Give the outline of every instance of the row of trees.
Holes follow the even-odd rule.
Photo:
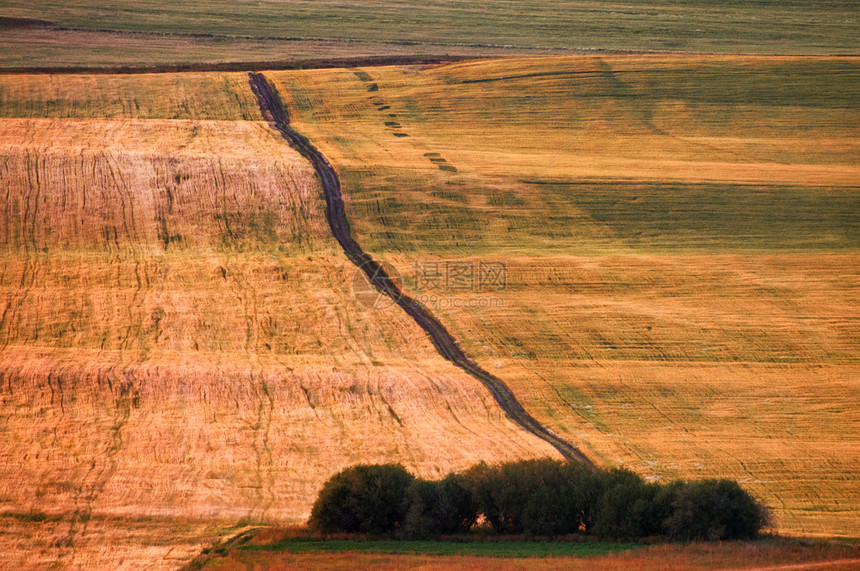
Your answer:
[[[375,534],[394,534],[406,538],[424,538],[468,532],[479,520],[486,522],[498,533],[552,536],[580,533],[609,538],[634,538],[662,536],[678,540],[754,539],[768,520],[766,509],[732,480],[707,480],[664,484],[646,483],[635,473],[621,469],[593,472],[578,464],[545,459],[521,461],[491,466],[483,463],[436,481],[417,479],[399,465],[358,465],[345,469],[327,481],[314,504],[309,525],[320,532],[353,532]]]

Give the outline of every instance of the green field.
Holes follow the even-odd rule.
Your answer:
[[[638,544],[628,543],[601,542],[499,541],[436,541],[328,539],[293,539],[275,543],[262,545],[248,545],[240,547],[240,551],[253,552],[275,551],[293,553],[340,553],[359,552],[389,554],[443,555],[459,555],[520,558],[573,556],[582,557],[609,554],[636,548]]]
[[[434,54],[500,55],[563,53],[572,50],[631,50],[727,53],[826,54],[855,53],[860,32],[856,2],[831,1],[810,3],[800,0],[714,3],[701,0],[673,2],[640,2],[609,0],[585,2],[538,0],[525,6],[515,2],[456,3],[440,0],[421,2],[347,1],[237,2],[210,0],[200,3],[81,1],[65,2],[37,0],[26,5],[5,3],[0,12],[5,18],[25,18],[43,21],[42,27],[32,27],[33,22],[6,21],[0,41],[0,66],[130,65],[234,61],[276,61],[339,56]]]
[[[412,256],[460,254],[483,255],[571,255],[667,253],[850,251],[860,246],[858,181],[860,113],[860,68],[856,59],[620,56],[524,59],[461,63],[429,69],[365,68],[379,88],[374,92],[350,70],[274,73],[290,96],[294,118],[318,132],[347,184],[360,244],[377,253],[407,252]]]
[[[260,531],[259,536],[228,542],[209,549],[187,566],[186,570],[251,568],[258,569],[308,568],[341,569],[369,568],[380,569],[499,569],[525,571],[532,570],[599,570],[636,569],[647,571],[671,569],[697,570],[716,569],[760,569],[780,564],[800,569],[804,565],[822,565],[829,569],[849,569],[858,562],[858,548],[847,544],[776,539],[753,542],[733,542],[641,545],[631,543],[526,541],[519,539],[504,541],[483,541],[472,539],[457,541],[401,541],[346,539],[320,539],[294,536],[289,539],[278,539],[279,529]]]

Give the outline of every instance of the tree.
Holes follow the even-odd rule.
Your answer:
[[[596,520],[593,530],[597,535],[616,538],[633,538],[657,535],[662,531],[662,519],[655,500],[660,489],[659,485],[645,483],[637,474],[625,469],[614,469],[604,474],[602,494],[599,501]]]
[[[665,523],[666,532],[672,538],[685,540],[702,539],[711,541],[737,539],[753,539],[768,522],[768,515],[766,509],[735,482],[730,480],[709,479],[696,482],[689,482],[674,486],[671,502],[672,511]]]
[[[484,462],[473,466],[461,474],[463,484],[469,491],[476,506],[477,511],[490,523],[494,530],[498,530],[500,526],[500,517],[497,505],[495,488],[499,479],[499,466],[490,466]]]
[[[707,480],[695,482],[674,482],[664,485],[646,483],[636,473],[623,469],[592,472],[580,464],[544,459],[513,462],[492,466],[481,463],[460,474],[450,474],[441,481],[416,480],[400,465],[360,465],[345,469],[327,481],[314,504],[309,525],[322,532],[396,533],[400,537],[420,538],[468,532],[481,513],[497,533],[554,536],[582,532],[617,538],[634,538],[663,535],[682,540],[703,539],[710,540],[755,538],[768,521],[767,510],[735,482],[728,480]]]
[[[548,459],[513,462],[491,467],[482,463],[468,470],[463,476],[477,503],[478,509],[497,532],[508,534],[556,535],[572,533],[587,529],[591,524],[595,507],[599,494],[595,477],[584,466]]]
[[[535,475],[538,479],[538,485],[527,501],[523,517],[523,525],[525,532],[534,535],[552,536],[586,531],[590,527],[594,507],[600,495],[597,476],[579,463],[544,462],[536,466]]]
[[[401,465],[386,465],[357,465],[346,469],[331,477],[324,485],[312,509],[309,525],[318,531],[330,532],[390,533],[403,523],[405,516],[405,492],[414,479]]]
[[[477,509],[471,493],[464,485],[462,477],[454,474],[449,474],[446,478],[440,481],[415,480],[406,492],[406,515],[401,535],[412,538],[425,538],[442,534],[466,533],[474,524],[477,518]]]

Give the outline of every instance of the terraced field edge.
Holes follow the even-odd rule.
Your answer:
[[[397,55],[387,56],[339,57],[323,58],[299,58],[286,60],[184,63],[151,65],[105,65],[83,66],[72,65],[64,66],[20,66],[0,67],[0,74],[69,75],[81,74],[85,75],[144,74],[161,73],[166,74],[190,72],[248,72],[263,67],[268,70],[294,70],[399,65],[429,65],[479,59],[484,59],[490,56],[446,54],[430,56],[401,56]]]

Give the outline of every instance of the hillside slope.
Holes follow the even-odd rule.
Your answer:
[[[411,294],[431,306],[477,362],[509,383],[527,411],[607,465],[626,465],[651,478],[734,477],[774,509],[777,528],[786,533],[858,536],[860,417],[857,407],[860,374],[858,212],[860,100],[857,59],[666,56],[608,56],[501,60],[446,65],[271,73],[295,110],[293,121],[339,169],[356,238],[369,253],[398,267]],[[493,268],[505,268],[505,281],[483,280]]]
[[[401,462],[416,473],[431,477],[478,462],[552,454],[552,448],[510,423],[479,383],[439,358],[421,330],[397,311],[367,308],[352,292],[353,269],[328,233],[317,183],[308,164],[260,120],[257,108],[228,104],[255,100],[239,76],[182,76],[5,78],[0,129],[0,260],[0,463],[0,508],[5,528],[0,566],[138,568],[144,562],[172,568],[239,523],[303,521],[322,482],[341,467],[358,462]],[[41,107],[31,93],[52,93],[63,104]]]

